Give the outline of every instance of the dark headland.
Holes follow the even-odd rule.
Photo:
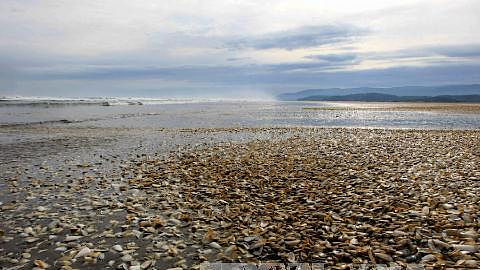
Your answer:
[[[378,88],[371,88],[367,87],[361,88],[341,88],[319,89],[312,89],[289,93],[284,93],[277,96],[278,100],[293,101],[355,101],[378,102],[439,102],[446,103],[451,102],[474,103],[480,102],[480,85],[452,85],[450,86],[410,86],[400,87]]]

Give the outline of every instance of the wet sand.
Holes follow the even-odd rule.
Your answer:
[[[480,176],[480,130],[461,131],[307,128],[117,129],[41,127],[21,128],[19,138],[25,137],[23,148],[17,143],[2,146],[1,168],[2,172],[0,208],[0,266],[5,269],[41,268],[60,269],[163,269],[171,267],[196,268],[203,262],[318,262],[329,268],[365,263],[390,263],[477,269],[480,256],[478,249]],[[31,142],[28,132],[51,134],[40,141]],[[2,132],[18,132],[15,127]]]
[[[450,113],[473,114],[480,114],[480,104],[476,103],[435,103],[413,102],[324,102],[327,106],[320,107],[312,106],[305,106],[304,110],[335,110],[342,111],[340,110],[371,111],[402,111],[425,112],[443,112]]]

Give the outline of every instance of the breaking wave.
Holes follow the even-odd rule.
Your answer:
[[[134,98],[136,97],[120,98],[109,97],[101,98],[74,98],[52,97],[21,97],[0,97],[0,106],[7,106],[11,105],[18,106],[58,106],[81,105],[115,106],[130,105],[166,104],[179,104],[188,103],[211,102],[217,102],[222,100],[214,99],[169,99],[147,98]]]

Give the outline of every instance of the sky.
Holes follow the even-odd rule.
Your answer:
[[[399,1],[377,0],[243,0],[166,1],[88,0],[1,0],[0,5],[0,95],[85,97],[91,96],[197,97],[267,98],[277,93],[314,88],[342,87],[467,84],[480,83],[480,0],[407,0]]]

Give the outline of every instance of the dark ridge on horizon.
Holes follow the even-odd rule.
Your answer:
[[[480,95],[480,84],[468,84],[464,85],[454,85],[432,86],[410,86],[388,87],[367,87],[345,88],[310,89],[289,93],[283,93],[276,96],[278,100],[290,101],[303,100],[307,100],[312,97],[321,98],[333,97],[338,98],[352,95],[372,93],[395,96],[397,100],[400,97],[408,97],[413,100],[416,96],[417,99],[449,96],[455,96]]]
[[[310,96],[305,98],[297,99],[300,101],[355,101],[378,102],[429,102],[452,103],[480,103],[480,95],[449,95],[427,96],[400,96],[378,93],[362,93],[360,94],[354,94],[338,96]]]

